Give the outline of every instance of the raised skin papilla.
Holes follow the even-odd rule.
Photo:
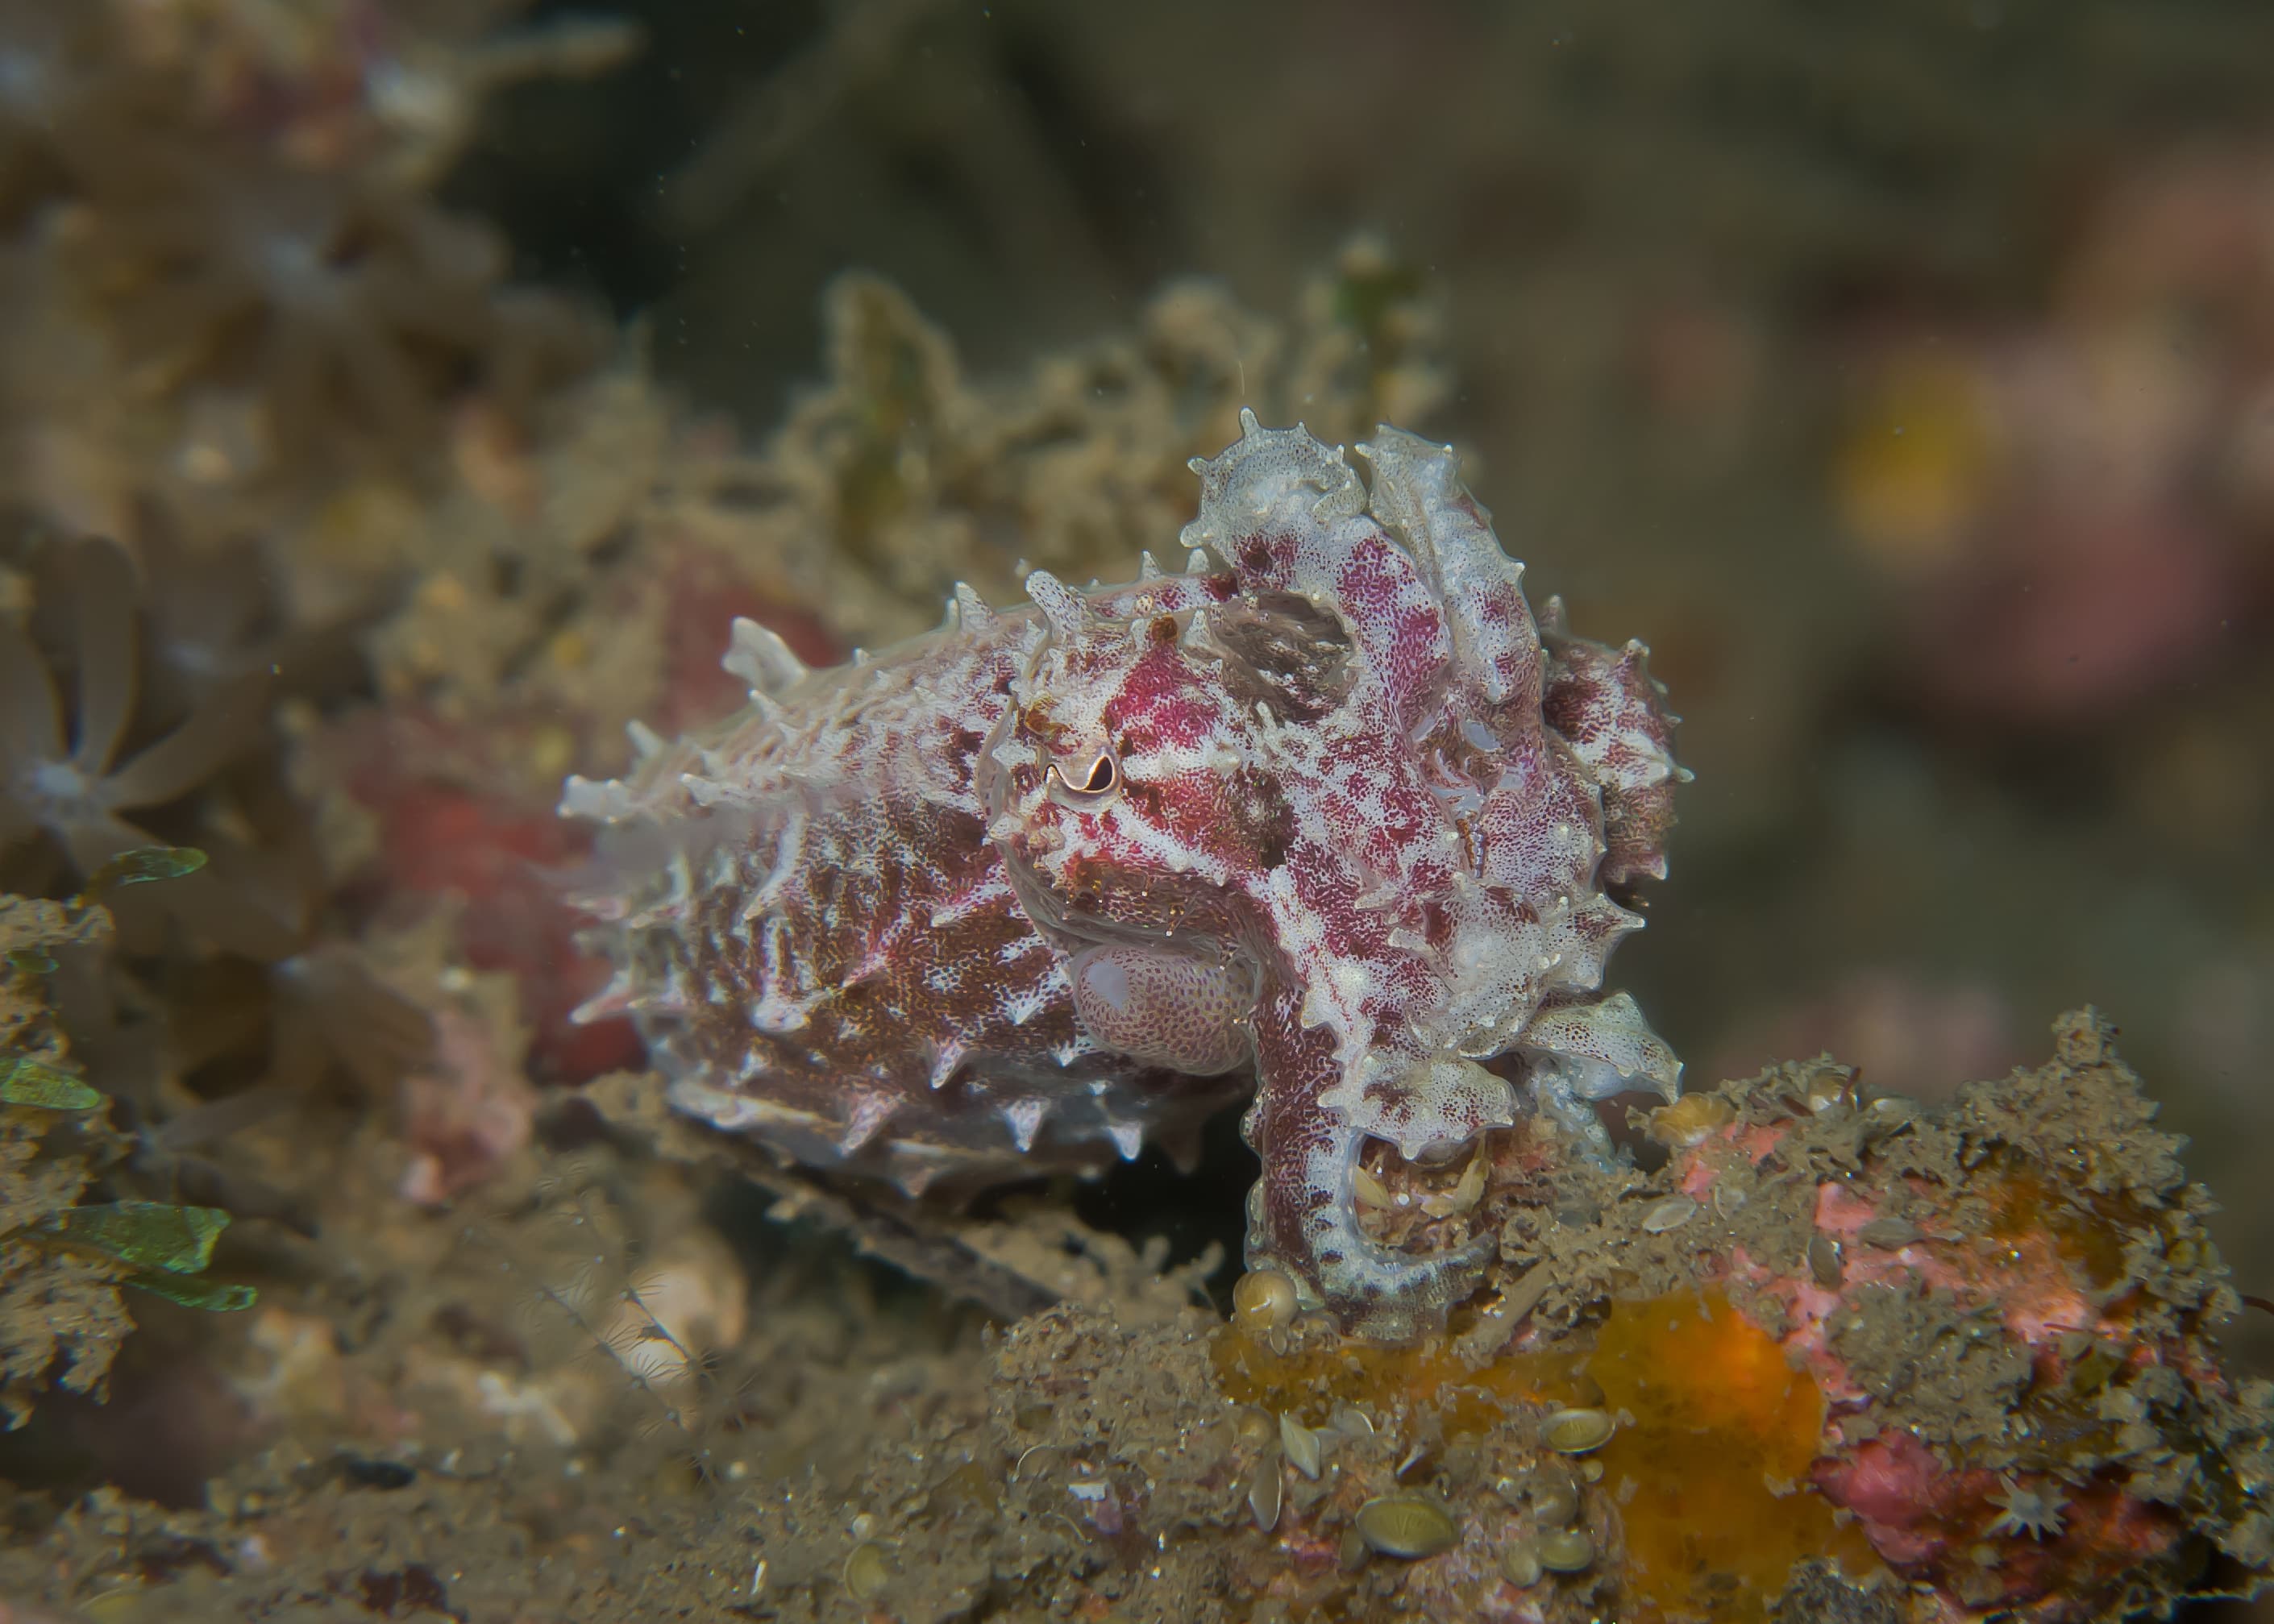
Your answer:
[[[1672,728],[1635,644],[1617,652],[1570,635],[1552,613],[1546,648],[1485,514],[1459,485],[1449,451],[1385,427],[1371,447],[1373,489],[1303,430],[1265,432],[1246,416],[1241,440],[1206,463],[1187,572],[1081,592],[1036,571],[1028,609],[993,614],[966,595],[940,633],[878,659],[812,676],[754,627],[729,658],[754,681],[754,707],[710,737],[662,746],[623,784],[572,783],[563,809],[614,824],[603,851],[625,883],[602,898],[621,974],[602,1005],[636,1012],[681,1109],[817,1162],[849,1161],[918,1190],[937,1179],[964,1186],[1178,1139],[1254,1079],[1246,1132],[1264,1167],[1251,1204],[1250,1263],[1282,1268],[1357,1333],[1398,1339],[1427,1330],[1473,1287],[1487,1242],[1425,1256],[1385,1248],[1360,1229],[1352,1172],[1369,1137],[1416,1159],[1448,1153],[1517,1119],[1520,1092],[1604,1153],[1593,1101],[1635,1086],[1672,1094],[1680,1068],[1625,995],[1600,995],[1605,957],[1639,921],[1603,891],[1662,873]]]

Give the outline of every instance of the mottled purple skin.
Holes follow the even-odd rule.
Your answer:
[[[1351,1170],[1369,1137],[1415,1157],[1444,1154],[1517,1118],[1519,1090],[1601,1153],[1593,1101],[1636,1086],[1672,1094],[1680,1068],[1626,996],[1600,993],[1606,955],[1640,921],[1605,893],[1662,873],[1672,784],[1671,725],[1636,643],[1616,651],[1569,635],[1551,605],[1544,642],[1484,513],[1458,485],[1450,452],[1385,428],[1371,448],[1373,490],[1302,430],[1265,432],[1246,417],[1242,440],[1206,464],[1188,572],[1080,592],[1035,571],[1030,607],[996,614],[964,591],[942,631],[874,660],[815,675],[746,623],[728,665],[754,681],[753,707],[709,736],[662,745],[623,783],[571,781],[563,810],[610,824],[602,854],[620,883],[595,903],[621,973],[595,1011],[634,1011],[680,1109],[816,1163],[847,1162],[917,1190],[972,1186],[1135,1153],[1148,1137],[1179,1149],[1212,1110],[1253,1089],[1246,1132],[1264,1168],[1251,1202],[1250,1265],[1281,1268],[1355,1332],[1393,1340],[1419,1335],[1473,1288],[1489,1242],[1420,1256],[1387,1249],[1359,1229]]]

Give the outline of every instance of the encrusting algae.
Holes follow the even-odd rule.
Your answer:
[[[1494,1485],[1510,1512],[1480,1499],[1487,1538],[1500,1540],[1502,1576],[1517,1591],[1539,1583],[1538,1573],[1586,1574],[1616,1564],[1608,1592],[1635,1617],[1762,1618],[1803,1563],[1828,1564],[1851,1581],[1885,1575],[1888,1569],[1853,1521],[1805,1486],[1824,1432],[1826,1402],[1811,1376],[1789,1365],[1775,1338],[1731,1308],[1723,1292],[1712,1289],[1613,1302],[1594,1334],[1470,1366],[1447,1346],[1362,1350],[1328,1344],[1280,1355],[1235,1326],[1218,1341],[1214,1357],[1227,1395],[1239,1402],[1291,1406],[1283,1415],[1352,1411],[1432,1431],[1472,1459],[1499,1433],[1535,1432],[1540,1447]],[[1556,1456],[1579,1461],[1576,1470],[1557,1467]],[[1442,1549],[1457,1544],[1449,1518]]]
[[[1417,1560],[1395,1587],[1399,1604],[1494,1618],[1557,1617],[1575,1605],[1645,1620],[1768,1617],[1796,1583],[1864,1589],[1919,1618],[2102,1618],[2251,1583],[2274,1552],[2267,1393],[2221,1376],[2204,1334],[2237,1306],[2199,1229],[2202,1192],[2186,1184],[2102,1024],[2088,1013],[2065,1019],[2052,1066],[1970,1089],[1947,1111],[1857,1096],[1838,1068],[1797,1065],[1661,1109],[1644,1125],[1683,1148],[1656,1174],[1579,1172],[1561,1181],[1553,1227],[1532,1207],[1510,1209],[1502,1256],[1520,1269],[1535,1235],[1551,1239],[1555,1277],[1521,1329],[1486,1345],[1477,1315],[1440,1341],[1383,1349],[1240,1316],[1215,1341],[1211,1364],[1226,1395],[1335,1441],[1395,1437],[1393,1477],[1432,1485],[1460,1532],[1441,1563]],[[1305,1573],[1307,1552],[1331,1545],[1376,1462],[1338,1447],[1312,1487],[1291,1478],[1272,1535],[1291,1565],[1271,1584],[1298,1618],[1329,1605]],[[1489,1201],[1523,1186],[1528,1152],[1501,1147]],[[1680,1227],[1648,1223],[1674,1189],[1698,1208]]]
[[[1886,1571],[1862,1531],[1805,1485],[1822,1437],[1827,1404],[1813,1379],[1791,1366],[1773,1336],[1735,1311],[1721,1291],[1711,1289],[1613,1305],[1585,1368],[1604,1390],[1604,1405],[1632,1417],[1603,1449],[1604,1490],[1617,1506],[1630,1596],[1669,1613],[1735,1618],[1760,1616],[1803,1562],[1830,1563],[1849,1580],[1868,1580]]]

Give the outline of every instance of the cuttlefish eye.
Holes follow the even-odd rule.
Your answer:
[[[1122,780],[1118,760],[1109,748],[1052,760],[1048,770],[1050,796],[1059,804],[1079,809],[1096,809],[1110,802],[1120,790]]]

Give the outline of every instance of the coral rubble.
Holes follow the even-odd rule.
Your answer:
[[[2200,1226],[2207,1205],[2096,1015],[2062,1019],[2052,1060],[1932,1108],[1864,1093],[1829,1059],[1783,1066],[1649,1113],[1642,1125],[1670,1152],[1656,1171],[1608,1170],[1550,1154],[1549,1124],[1500,1135],[1478,1201],[1502,1237],[1493,1293],[1435,1340],[1402,1347],[1359,1344],[1254,1292],[1229,1325],[1188,1307],[1122,1313],[1111,1298],[1047,1309],[960,1357],[970,1377],[877,1374],[885,1408],[805,1476],[715,1470],[780,1434],[771,1372],[730,1408],[749,1430],[709,1433],[710,1491],[648,1504],[636,1539],[611,1538],[575,1485],[474,1465],[468,1434],[410,1433],[380,1468],[324,1469],[288,1450],[249,1461],[215,1486],[207,1509],[164,1515],[94,1503],[58,1522],[39,1552],[0,1559],[0,1589],[55,1606],[117,1585],[117,1552],[141,1566],[127,1617],[175,1605],[165,1551],[196,1550],[200,1588],[240,1619],[281,1618],[290,1597],[431,1583],[431,1606],[484,1619],[511,1605],[593,1621],[670,1602],[784,1620],[1119,1618],[1140,1620],[1447,1617],[1505,1620],[1820,1619],[2086,1620],[2167,1613],[2183,1597],[2250,1590],[2274,1564],[2274,1393],[2226,1374],[2209,1338],[2237,1304]],[[468,1327],[448,1381],[494,1407],[481,1430],[538,1404],[562,1440],[596,1425],[584,1400]],[[568,1563],[487,1565],[478,1553],[511,1544],[522,1496],[543,1500]],[[526,1213],[567,1199],[588,1243],[625,1222],[603,1191],[631,1188],[621,1172],[539,1195]],[[618,1342],[650,1382],[686,1368],[676,1330]],[[1455,1173],[1385,1168],[1386,1224]],[[443,1388],[396,1386],[401,1415],[441,1419]],[[345,1517],[372,1537],[352,1559],[315,1531]],[[367,1485],[386,1481],[423,1514],[388,1523]],[[631,1302],[643,1313],[681,1289],[659,1271]]]

